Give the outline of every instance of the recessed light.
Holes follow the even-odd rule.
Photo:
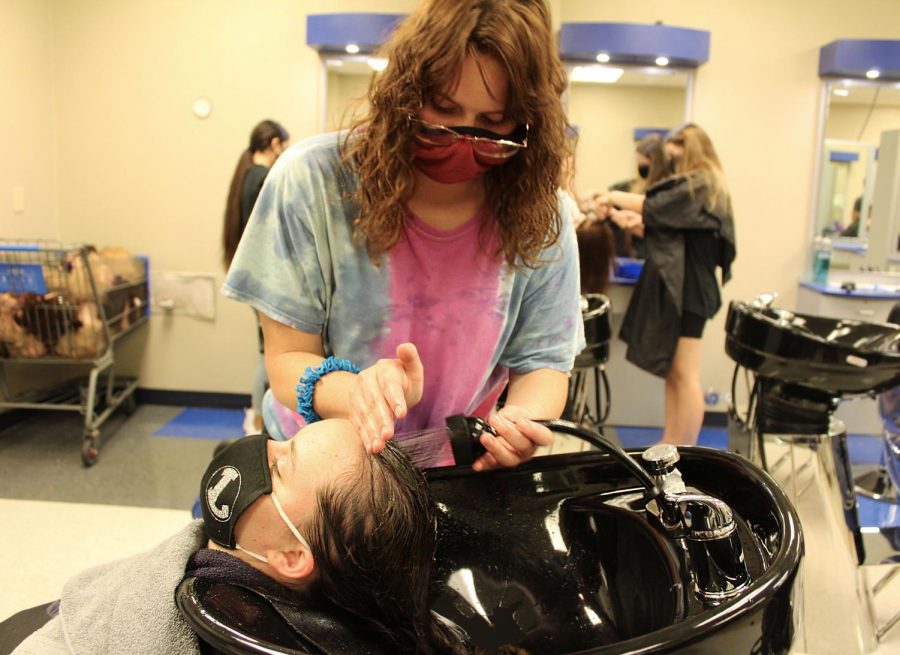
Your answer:
[[[596,65],[590,65],[586,66],[577,66],[572,70],[571,80],[574,82],[614,83],[623,75],[624,69],[612,67]]]
[[[346,45],[345,49],[347,53],[351,54],[355,54],[359,52],[359,46],[355,44],[351,43],[347,45]]]
[[[596,56],[596,60],[600,63],[608,63],[610,60],[610,55],[607,53],[601,53]]]
[[[367,64],[374,70],[378,72],[384,71],[388,64],[388,59],[382,58],[367,58]]]
[[[866,77],[870,79],[876,79],[880,76],[880,72],[876,69],[871,69],[866,72]]]
[[[656,58],[655,62],[657,66],[667,66],[669,63],[669,59],[664,56],[660,56]]]
[[[849,89],[837,88],[833,90],[833,94],[837,96],[840,96],[845,97],[849,95]]]

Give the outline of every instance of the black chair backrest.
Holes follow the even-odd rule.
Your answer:
[[[222,653],[230,655],[262,654],[305,655],[388,655],[391,649],[372,642],[372,635],[363,635],[359,626],[355,626],[351,617],[293,606],[283,601],[243,587],[190,577],[183,580],[176,591],[176,604],[181,614],[202,640]]]

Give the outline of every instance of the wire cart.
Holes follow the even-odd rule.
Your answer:
[[[81,454],[84,466],[92,466],[99,457],[100,427],[120,405],[130,414],[135,408],[134,394],[138,383],[134,378],[116,379],[113,344],[148,321],[149,313],[148,261],[119,248],[105,248],[99,251],[92,246],[41,241],[24,242],[0,240],[0,404],[0,408],[66,411],[78,411],[84,418]],[[89,369],[86,378],[82,375],[85,367]]]

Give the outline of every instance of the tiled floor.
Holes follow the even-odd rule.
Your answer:
[[[115,558],[137,553],[173,534],[190,519],[190,508],[196,495],[196,484],[213,450],[216,440],[152,436],[155,431],[179,414],[180,408],[143,406],[130,419],[114,418],[107,425],[99,462],[93,468],[83,469],[80,460],[80,431],[76,417],[45,416],[0,433],[0,514],[3,518],[3,537],[0,548],[4,564],[0,571],[0,620],[21,609],[57,598],[64,582],[73,574],[89,566]],[[900,607],[900,575],[875,600],[876,613],[882,622]],[[632,428],[609,432],[627,446],[646,445],[658,440],[658,430]],[[879,655],[900,654],[900,626],[887,635],[875,653]],[[553,453],[580,451],[582,444],[560,435],[554,444]],[[705,431],[700,444],[721,448],[724,437],[722,429]],[[813,570],[829,571],[828,559],[806,563]],[[841,621],[841,616],[824,613],[820,621]],[[868,569],[870,577],[884,572]]]

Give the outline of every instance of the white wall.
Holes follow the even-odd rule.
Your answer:
[[[57,194],[56,120],[55,115],[56,96],[53,83],[54,51],[50,27],[54,7],[50,0],[3,0],[0,4],[0,25],[4,26],[0,49],[0,164],[0,238],[34,238],[55,239],[59,237]],[[14,211],[13,197],[15,188],[20,188],[25,211]]]

